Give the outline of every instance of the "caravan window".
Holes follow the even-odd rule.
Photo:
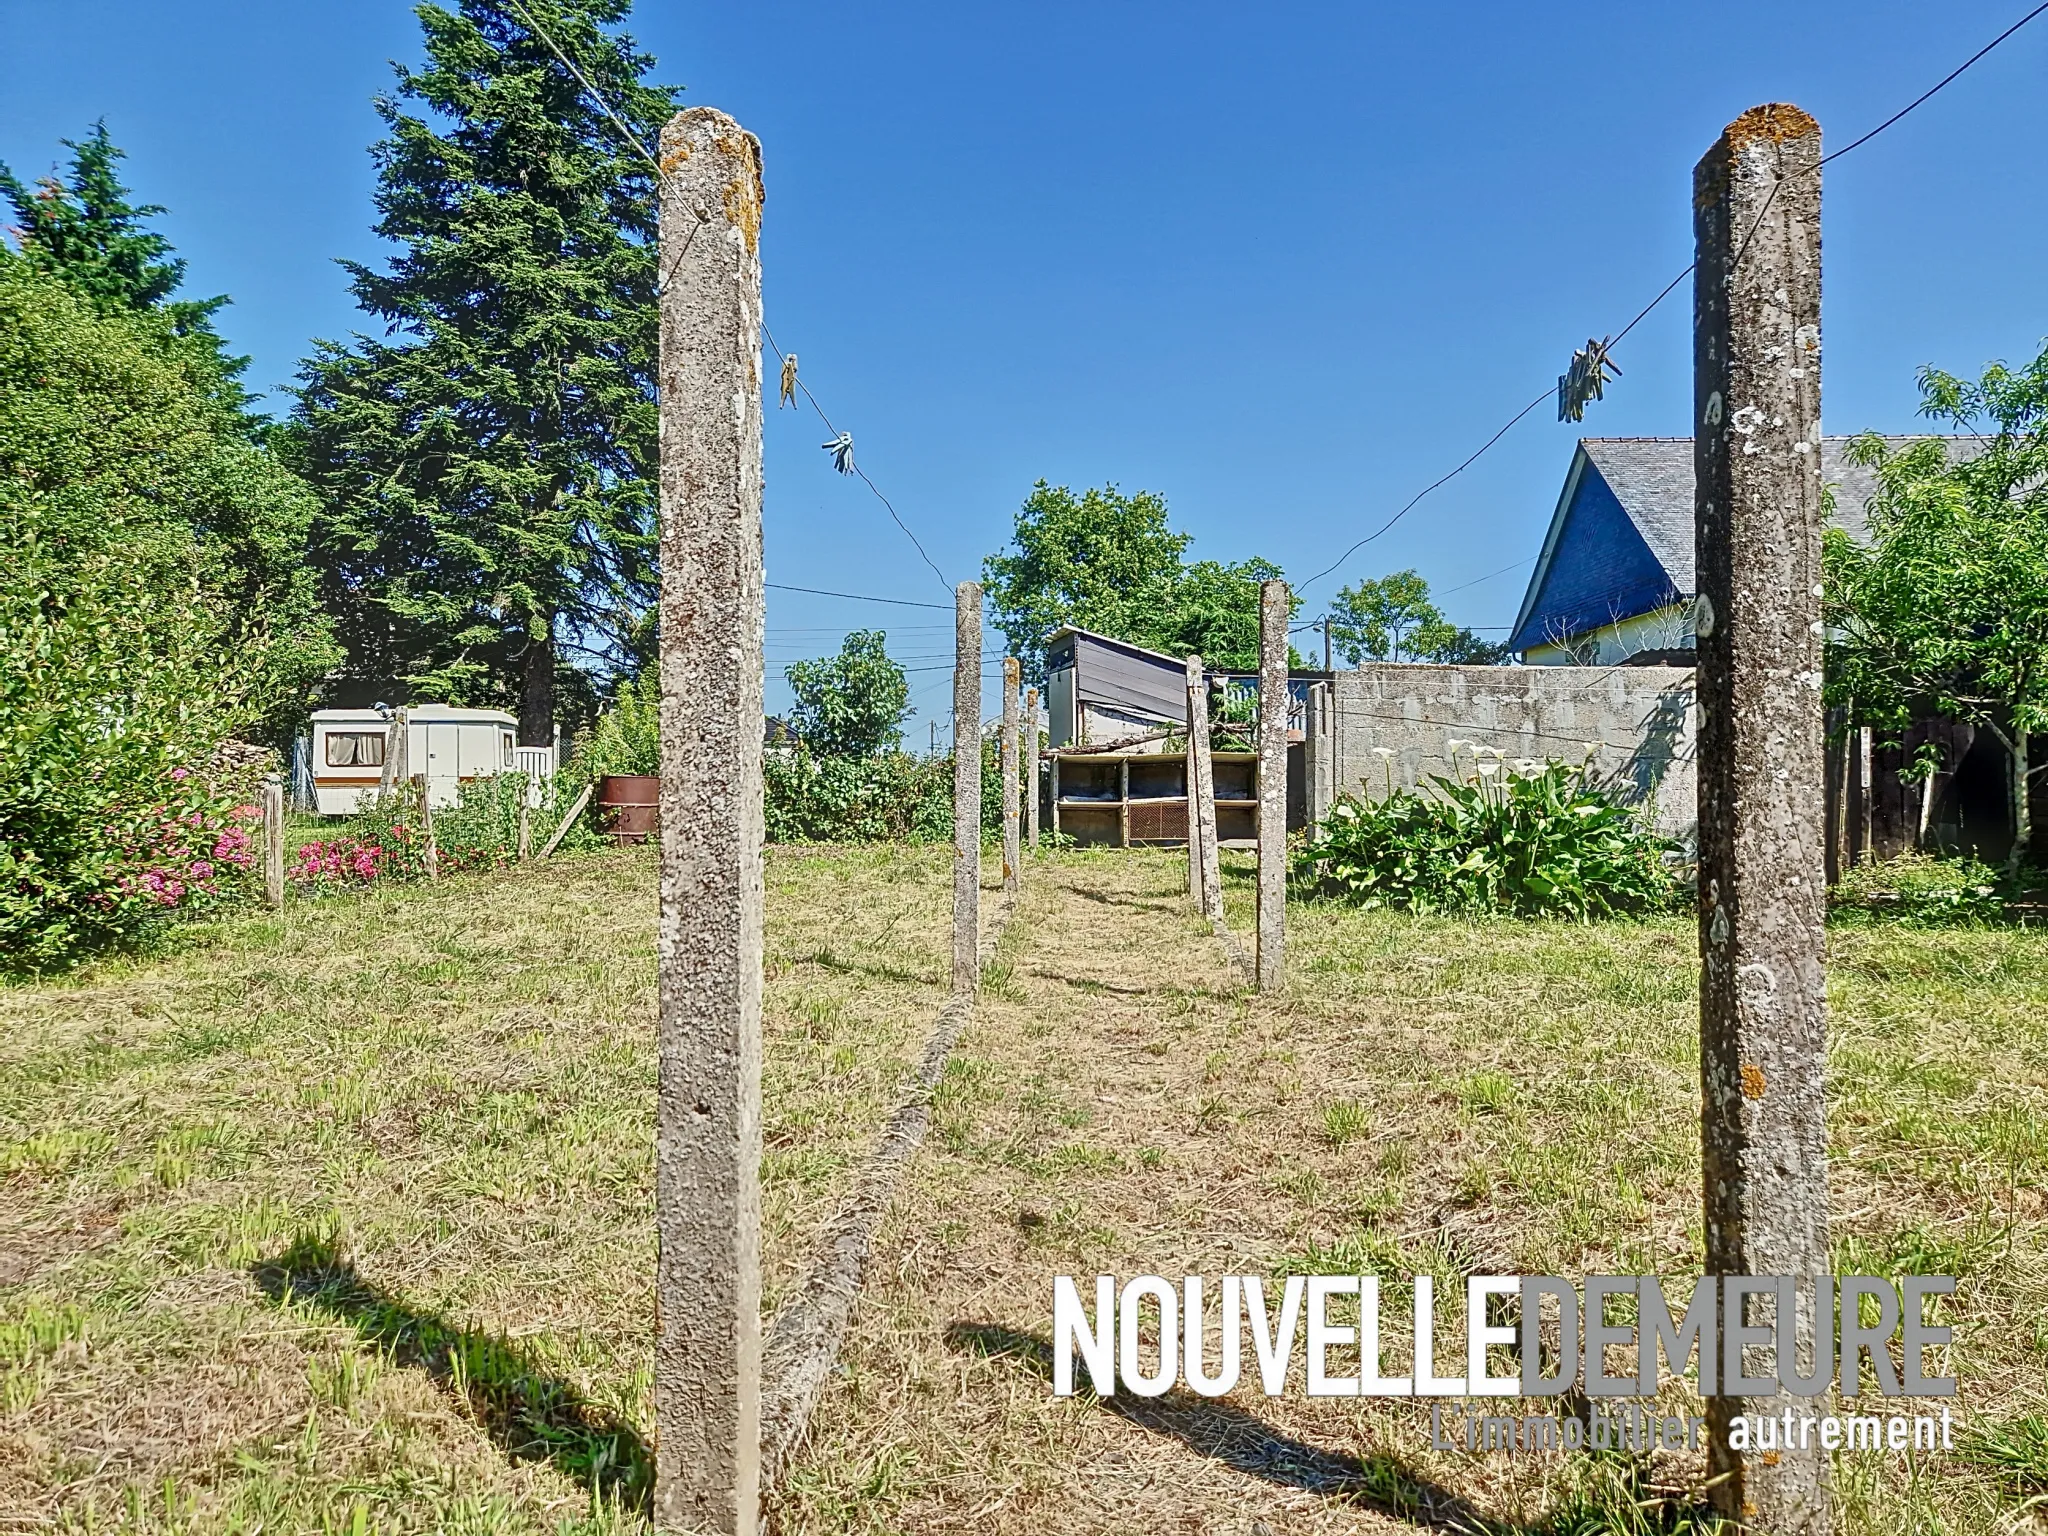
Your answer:
[[[502,760],[504,768],[511,769],[515,764],[515,739],[512,732],[501,732],[502,748]]]
[[[325,747],[325,764],[331,767],[381,767],[384,762],[385,734],[381,732],[332,732],[327,735]]]

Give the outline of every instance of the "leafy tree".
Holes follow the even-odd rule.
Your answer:
[[[315,558],[348,651],[350,691],[377,697],[430,696],[516,708],[525,742],[549,741],[571,652],[600,667],[614,667],[653,593],[657,341],[653,171],[513,4],[462,0],[457,9],[418,5],[428,63],[397,69],[397,96],[376,102],[390,133],[374,151],[379,174],[377,233],[400,249],[387,271],[346,262],[358,304],[379,322],[382,334],[320,344],[305,366],[290,441],[294,460],[323,495]],[[629,0],[524,0],[536,18],[646,145],[676,108],[676,91],[642,82],[651,60],[611,27],[626,15]]]
[[[1486,641],[1472,631],[1450,624],[1430,599],[1427,582],[1412,568],[1341,589],[1331,611],[1331,638],[1342,655],[1355,666],[1365,659],[1438,663],[1495,664],[1507,659],[1507,647]]]
[[[862,630],[847,635],[837,656],[790,664],[784,674],[796,700],[789,722],[810,753],[825,757],[867,758],[899,748],[902,724],[910,712],[908,683],[903,668],[886,654],[884,632]]]
[[[1995,364],[1973,383],[1931,368],[1921,371],[1922,413],[1962,430],[1991,432],[1983,451],[1972,457],[1952,456],[1948,444],[1931,438],[1894,451],[1873,434],[1852,445],[1855,458],[1878,469],[1878,489],[1868,506],[1869,544],[1861,546],[1840,529],[1827,529],[1823,544],[1824,612],[1829,628],[1826,694],[1861,722],[1897,731],[1919,712],[1940,714],[1971,722],[1997,740],[2009,756],[2014,867],[2031,849],[2030,781],[2044,769],[2033,761],[2032,739],[2048,725],[2048,350],[2021,370]]]
[[[185,279],[186,263],[175,256],[169,239],[144,222],[168,211],[159,204],[133,205],[116,169],[124,157],[101,119],[83,142],[61,141],[72,153],[68,178],[46,177],[32,189],[0,163],[0,190],[14,211],[20,260],[30,271],[59,279],[103,313],[138,313],[156,316],[190,359],[200,363],[225,402],[240,410],[251,400],[237,382],[251,360],[229,356],[212,318],[230,301],[223,295],[201,300],[173,298]]]
[[[1257,558],[1237,563],[1183,560],[1191,538],[1168,527],[1166,501],[1154,492],[1121,493],[1113,484],[1076,494],[1040,480],[1015,517],[1012,549],[986,558],[982,574],[1000,631],[1032,680],[1042,679],[1044,643],[1057,628],[1073,625],[1177,655],[1198,653],[1217,668],[1251,669],[1258,664],[1258,584],[1281,574],[1278,567]]]
[[[267,717],[281,726],[299,716],[310,684],[335,660],[297,552],[311,502],[304,488],[234,427],[202,364],[164,350],[158,335],[135,316],[98,312],[69,287],[15,259],[0,265],[0,550],[0,820],[0,958],[43,967],[135,929],[156,911],[205,899],[248,843],[223,817],[234,788],[215,769],[220,745]]]

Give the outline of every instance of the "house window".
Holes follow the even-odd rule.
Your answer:
[[[509,769],[515,765],[515,738],[511,732],[501,732],[503,766]]]
[[[384,762],[385,736],[383,732],[332,732],[326,736],[325,763],[331,767],[381,767]]]

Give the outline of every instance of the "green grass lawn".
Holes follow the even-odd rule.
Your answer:
[[[187,930],[174,951],[0,992],[0,1531],[642,1532],[652,1314],[653,865],[644,849],[306,904]],[[1411,1407],[1255,1396],[1138,1411],[1052,1397],[1039,1369],[1054,1274],[1371,1270],[1689,1274],[1700,1265],[1693,934],[1688,921],[1579,927],[1292,909],[1288,994],[1256,998],[1185,904],[1177,856],[1074,854],[1040,860],[941,1090],[932,1133],[884,1230],[845,1356],[774,1515],[783,1532],[1326,1532],[1410,1528],[1418,1514],[1527,1531],[1629,1530],[1689,1519],[1705,1470],[1686,1455],[1485,1457],[1433,1451]],[[2048,940],[2034,932],[1859,929],[1831,937],[1831,1126],[1838,1268],[1955,1273],[1963,1451],[1905,1461],[1842,1457],[1836,1478],[1850,1532],[2010,1532],[2048,1485]],[[765,1082],[768,1306],[774,1306],[871,1142],[945,992],[951,856],[943,848],[771,852]],[[1248,884],[1232,872],[1232,925],[1249,934]]]

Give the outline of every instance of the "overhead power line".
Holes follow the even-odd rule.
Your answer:
[[[2048,0],[2041,1],[1926,91],[1850,143],[1820,158],[1814,171],[1864,146],[1921,106],[2032,21],[2048,10]],[[1549,388],[1519,410],[1460,464],[1422,489],[1375,531],[1354,543],[1337,560],[1300,584],[1298,591],[1338,569],[1353,554],[1391,529],[1421,500],[1464,471],[1542,402],[1555,396],[1555,388]],[[1689,263],[1617,333],[1602,346],[1603,353],[1629,334],[1694,272],[1696,263]],[[1777,191],[1775,186],[1735,255],[1738,262],[1767,214]]]
[[[947,611],[953,611],[954,604],[943,604],[821,589],[765,581],[764,586],[771,589],[803,593],[866,602]]]
[[[654,172],[658,188],[670,179],[660,162],[548,30],[520,0],[508,0],[514,10],[565,67],[599,109]],[[952,585],[879,487],[849,455],[845,465],[865,483],[940,582],[950,590]],[[835,437],[841,430],[831,422],[806,383],[798,379],[797,386]],[[784,357],[764,322],[761,331],[779,361]],[[665,280],[657,289],[666,287]]]

